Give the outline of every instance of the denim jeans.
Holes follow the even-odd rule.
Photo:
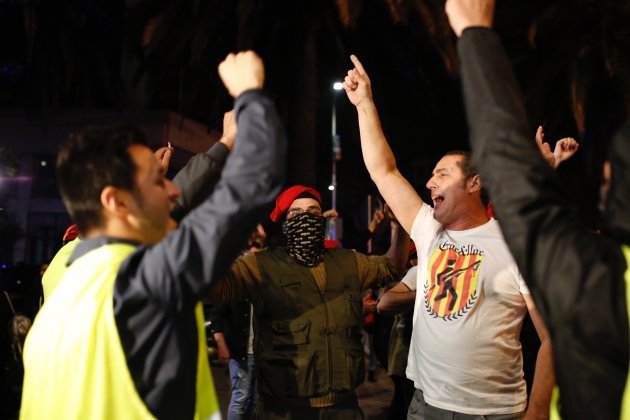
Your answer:
[[[230,375],[232,392],[228,410],[228,420],[242,420],[250,417],[253,410],[253,404],[256,398],[255,391],[254,358],[254,354],[249,354],[245,360],[230,359],[228,364]]]

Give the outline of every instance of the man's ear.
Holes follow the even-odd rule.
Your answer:
[[[128,209],[127,196],[123,191],[115,187],[111,186],[107,186],[102,190],[100,198],[103,207],[105,212],[115,215],[121,215],[127,212]]]
[[[481,180],[479,175],[478,174],[470,177],[467,181],[467,188],[469,193],[472,193],[481,191],[482,185]]]

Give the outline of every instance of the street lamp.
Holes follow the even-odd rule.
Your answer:
[[[341,160],[341,151],[340,138],[337,131],[336,116],[336,103],[337,93],[343,90],[343,84],[339,81],[335,81],[332,86],[333,91],[332,106],[331,136],[332,142],[332,157],[331,182],[328,188],[331,193],[331,199],[332,209],[336,211],[337,205],[337,162]],[[332,240],[336,240],[341,238],[341,220],[337,217],[328,218],[327,227],[326,238]]]
[[[336,210],[337,202],[337,162],[341,160],[341,148],[339,135],[337,131],[336,116],[336,103],[337,93],[343,89],[342,82],[337,81],[332,84],[333,89],[332,110],[331,132],[332,146],[332,167],[331,182],[329,189],[332,193],[332,209]]]

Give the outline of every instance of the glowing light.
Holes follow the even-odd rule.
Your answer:
[[[333,89],[336,91],[341,91],[343,88],[343,84],[340,82],[338,81],[333,83]]]
[[[335,190],[335,186],[333,185],[329,185],[328,188],[328,190],[333,191]]]

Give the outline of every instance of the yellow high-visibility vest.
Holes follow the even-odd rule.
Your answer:
[[[102,246],[83,255],[66,268],[65,273],[55,290],[41,309],[27,337],[24,350],[24,366],[25,370],[20,419],[25,420],[37,419],[68,420],[150,419],[154,418],[138,394],[128,368],[114,318],[113,295],[115,279],[121,264],[135,249],[133,245],[117,243]],[[217,399],[208,363],[202,306],[198,304],[195,309],[199,345],[197,365],[195,419],[220,419]]]
[[[630,320],[630,310],[627,308],[630,308],[630,247],[625,244],[622,248],[627,264],[625,275],[626,295],[627,312]],[[622,401],[621,415],[621,419],[625,420],[630,418],[630,375],[627,380]]]
[[[44,302],[49,298],[63,276],[66,269],[66,263],[73,252],[76,246],[81,240],[77,238],[66,244],[56,253],[42,277],[42,283],[44,298]]]

